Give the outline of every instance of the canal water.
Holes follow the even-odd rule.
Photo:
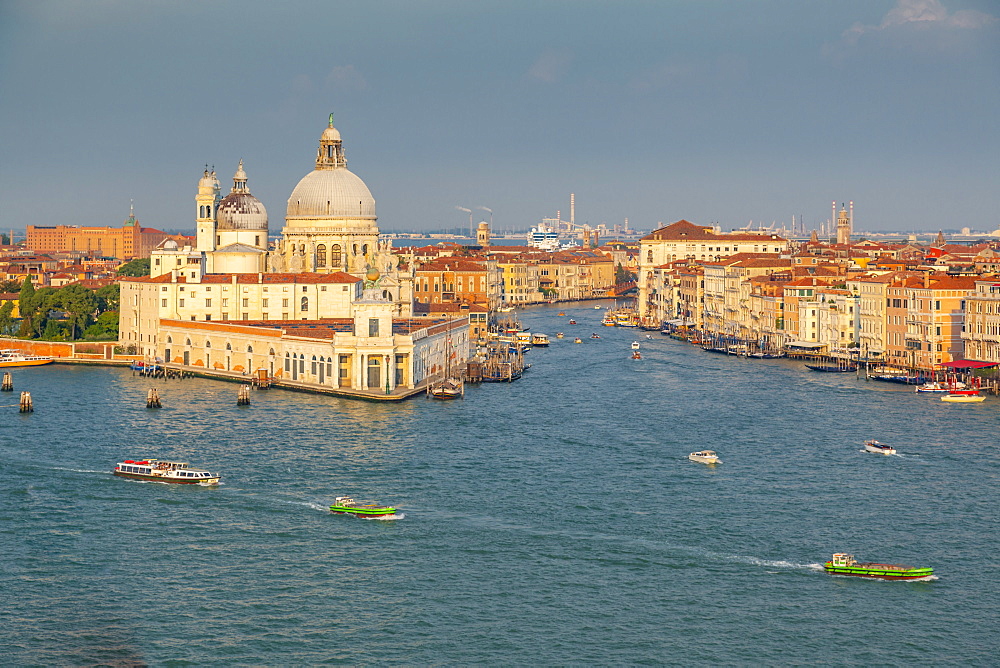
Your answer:
[[[211,380],[150,381],[120,369],[60,366],[14,370],[15,393],[0,395],[0,592],[0,663],[5,665],[404,664],[676,664],[995,665],[998,642],[998,398],[978,405],[951,405],[902,387],[806,371],[800,362],[738,359],[709,353],[654,333],[599,326],[603,310],[555,305],[524,311],[523,323],[552,337],[552,347],[529,352],[532,368],[516,383],[470,387],[463,401],[444,403],[420,398],[388,406],[279,390],[255,391],[249,407],[236,406],[236,385]],[[223,485],[207,488],[126,481],[109,474],[116,461],[143,457],[179,458],[222,474]],[[826,575],[819,565],[840,550],[871,560],[934,566],[934,581],[888,582]],[[404,516],[393,522],[329,514],[328,503],[341,494],[397,505]],[[862,453],[861,443],[872,436],[897,447],[897,457]],[[690,451],[716,449],[724,463],[713,467],[687,460]],[[19,390],[32,391],[36,412],[21,416],[15,407]],[[156,386],[165,407],[147,411],[144,398]],[[631,341],[640,340],[643,360],[631,360]]]

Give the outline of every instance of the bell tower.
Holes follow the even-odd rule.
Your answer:
[[[207,165],[199,182],[196,198],[197,213],[196,220],[196,243],[198,251],[212,251],[216,249],[217,208],[220,198],[220,185],[214,169],[210,172]]]

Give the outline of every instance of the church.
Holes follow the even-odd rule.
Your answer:
[[[388,240],[379,239],[375,201],[365,182],[348,170],[342,140],[331,116],[320,137],[314,168],[299,181],[288,199],[282,237],[270,244],[268,213],[262,202],[252,195],[242,159],[237,167],[230,192],[224,196],[215,170],[204,169],[196,191],[196,235],[194,247],[167,241],[151,254],[151,276],[121,280],[120,344],[133,347],[140,356],[213,375],[255,374],[263,369],[279,383],[349,395],[381,394],[401,397],[441,374],[447,365],[464,365],[469,348],[468,317],[414,318],[412,269],[399,267]]]
[[[196,197],[196,241],[194,247],[181,247],[174,241],[166,241],[151,254],[151,276],[156,277],[175,270],[198,271],[202,274],[247,273],[348,273],[363,279],[372,268],[380,273],[379,285],[394,302],[398,316],[412,315],[413,277],[411,272],[398,270],[390,241],[380,239],[374,198],[364,181],[348,169],[342,138],[330,115],[328,125],[321,134],[314,169],[299,181],[288,199],[282,237],[273,247],[269,242],[269,222],[266,208],[250,191],[243,161],[239,162],[230,193],[221,197],[221,186],[215,171],[206,169],[199,181]]]

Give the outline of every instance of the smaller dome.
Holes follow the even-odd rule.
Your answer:
[[[173,240],[167,240],[163,245],[163,250],[177,250],[178,246],[177,242]]]
[[[323,131],[321,137],[321,141],[341,141],[341,136],[338,130],[331,125]]]
[[[221,200],[217,209],[218,230],[267,230],[269,225],[265,207],[258,199],[247,192],[233,192]]]

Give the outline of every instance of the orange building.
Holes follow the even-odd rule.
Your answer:
[[[55,226],[39,226],[27,225],[26,230],[26,248],[39,252],[52,252],[81,251],[87,254],[126,260],[148,257],[159,244],[168,239],[183,240],[182,236],[168,234],[159,230],[141,227],[133,212],[121,228],[107,227],[85,227],[61,225]]]

